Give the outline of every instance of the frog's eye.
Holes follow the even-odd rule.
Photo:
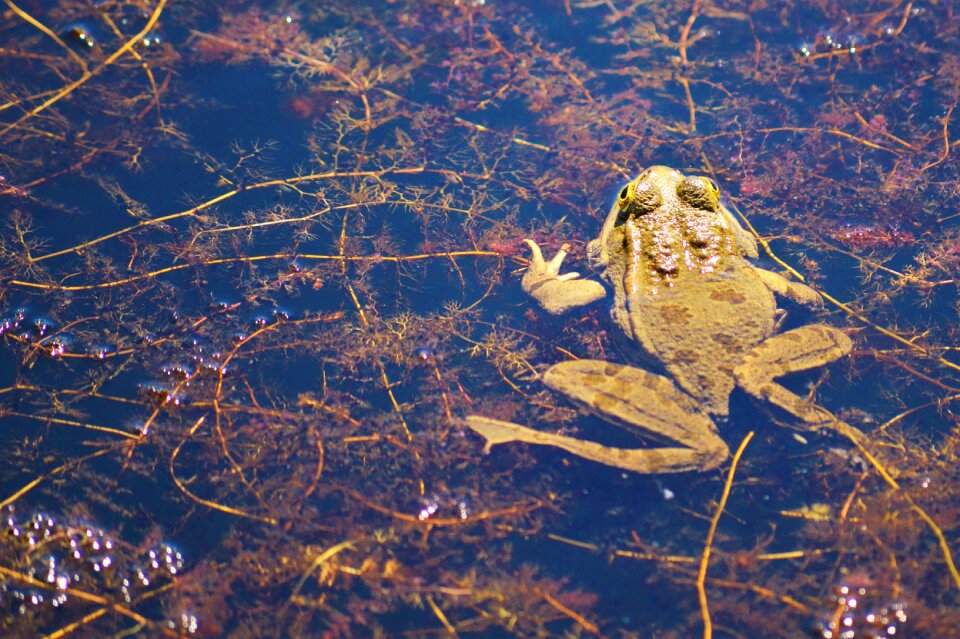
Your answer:
[[[719,188],[712,179],[704,177],[685,177],[677,187],[677,195],[681,201],[691,206],[701,209],[711,211],[716,211],[719,206]]]
[[[642,180],[636,180],[623,188],[619,195],[617,204],[620,210],[619,219],[623,221],[629,217],[635,217],[645,215],[657,209],[661,204],[662,200],[659,189],[649,182]]]

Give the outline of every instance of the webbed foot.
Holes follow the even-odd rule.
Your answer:
[[[531,263],[521,282],[522,289],[529,294],[550,314],[560,314],[569,309],[591,303],[605,296],[605,290],[600,283],[592,280],[581,280],[579,273],[571,272],[560,275],[559,270],[567,254],[568,245],[564,244],[551,260],[545,261],[540,248],[532,239],[523,240],[531,249]]]

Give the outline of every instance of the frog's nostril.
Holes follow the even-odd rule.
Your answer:
[[[628,195],[628,186],[624,186],[619,195],[619,199],[622,200],[626,199]]]

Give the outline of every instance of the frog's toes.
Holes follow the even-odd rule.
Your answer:
[[[544,266],[544,260],[542,252],[538,244],[534,241],[530,239],[524,239],[523,242],[531,249],[531,264],[530,269],[535,270],[541,270]]]
[[[564,243],[556,254],[546,265],[548,272],[555,275],[559,274],[559,271],[566,256],[569,248],[569,244]]]

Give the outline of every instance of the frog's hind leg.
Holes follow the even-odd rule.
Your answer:
[[[726,458],[725,454],[705,465],[703,455],[693,449],[683,448],[625,449],[611,447],[566,436],[542,432],[510,422],[470,414],[465,420],[468,426],[487,440],[485,448],[486,453],[494,445],[512,442],[521,442],[555,447],[588,460],[629,471],[645,474],[680,472],[709,469],[719,465]]]
[[[834,361],[848,354],[852,349],[852,342],[842,331],[824,324],[816,324],[801,327],[772,336],[754,348],[734,371],[738,385],[752,396],[766,400],[802,420],[808,430],[831,429],[856,441],[864,441],[864,436],[858,429],[838,419],[826,409],[795,394],[773,380],[784,375],[817,367]]]
[[[516,441],[556,447],[584,458],[618,468],[645,474],[709,470],[722,464],[730,453],[709,417],[699,412],[690,398],[683,394],[667,379],[639,369],[595,360],[580,360],[558,364],[547,371],[543,379],[548,386],[566,394],[603,418],[648,431],[661,438],[679,443],[684,446],[647,449],[621,449],[559,435],[542,432],[515,424],[473,415],[467,418],[466,425],[486,438],[488,450],[493,445]]]

